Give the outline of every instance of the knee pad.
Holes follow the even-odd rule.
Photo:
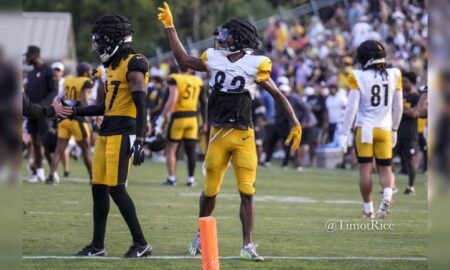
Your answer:
[[[238,180],[238,188],[240,193],[247,195],[254,195],[255,193],[255,182],[253,181],[246,181]]]
[[[206,197],[212,197],[216,196],[219,192],[220,191],[220,187],[218,186],[208,185],[206,184],[203,192]]]

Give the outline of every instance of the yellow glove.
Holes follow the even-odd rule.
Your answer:
[[[173,21],[173,17],[169,6],[166,1],[165,3],[164,1],[164,8],[160,7],[158,8],[159,12],[158,14],[158,18],[166,28],[173,27],[174,27]]]
[[[293,142],[291,148],[294,151],[298,149],[301,141],[302,131],[302,127],[299,125],[295,125],[297,126],[293,126],[285,142],[285,145],[288,145],[292,140]]]

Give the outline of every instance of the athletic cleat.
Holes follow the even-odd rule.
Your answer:
[[[28,180],[28,182],[33,183],[38,183],[39,181],[37,175],[32,175]]]
[[[169,186],[176,186],[176,181],[172,181],[168,179],[166,179],[166,181],[162,183],[162,185]]]
[[[106,253],[105,249],[100,249],[96,248],[91,245],[87,245],[89,246],[84,247],[81,251],[74,255],[79,256],[98,257],[107,255],[107,251]]]
[[[258,255],[256,251],[257,244],[256,246],[254,243],[250,243],[242,248],[240,252],[240,258],[242,259],[254,261],[264,261],[264,258]]]
[[[415,191],[414,187],[407,187],[404,192],[404,195],[414,195],[416,194]]]
[[[65,178],[69,177],[70,173],[70,171],[64,171],[64,177],[67,177]]]
[[[40,177],[36,174],[37,175],[33,175],[28,181],[28,182],[33,183],[45,182],[44,181],[45,179]]]
[[[59,184],[60,183],[60,179],[58,174],[56,171],[54,175],[55,184]]]
[[[376,213],[372,212],[367,213],[363,211],[363,218],[369,219],[373,219],[375,218],[375,214]]]
[[[152,248],[149,244],[143,245],[133,244],[129,249],[123,256],[125,258],[135,258],[146,257],[152,254]]]
[[[378,211],[376,213],[376,218],[379,219],[383,219],[388,215],[390,206],[391,206],[391,201],[384,199],[383,200],[380,206]]]
[[[189,251],[189,255],[192,256],[201,255],[202,251],[201,250],[201,246],[200,235],[198,231],[195,237],[190,246]]]
[[[186,186],[189,187],[195,187],[197,184],[195,181],[193,182],[186,182]]]
[[[57,184],[56,181],[55,177],[51,175],[45,180],[45,184],[50,185],[55,185]]]

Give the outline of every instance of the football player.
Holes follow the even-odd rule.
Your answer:
[[[161,134],[165,120],[170,115],[170,122],[168,126],[167,134],[168,142],[166,150],[166,159],[168,174],[167,180],[163,183],[173,187],[176,183],[175,169],[176,171],[176,154],[180,141],[183,141],[185,152],[187,157],[188,177],[186,185],[190,187],[195,186],[195,180],[194,176],[196,159],[196,143],[198,139],[198,133],[199,129],[197,112],[200,98],[202,104],[206,103],[204,94],[202,90],[203,86],[203,81],[198,77],[191,74],[191,70],[179,65],[179,73],[171,74],[168,79],[169,91],[169,97],[160,116],[156,119],[155,134]],[[207,110],[202,110],[205,117]]]
[[[340,137],[340,145],[345,154],[348,146],[348,137],[356,116],[356,150],[359,164],[360,182],[360,190],[364,204],[364,218],[383,218],[387,215],[392,202],[394,179],[391,165],[392,149],[396,145],[397,130],[399,126],[403,111],[402,82],[401,72],[395,68],[387,68],[385,47],[380,43],[371,39],[362,43],[357,50],[357,59],[362,69],[354,69],[349,75],[350,94],[344,120],[343,131]],[[376,160],[377,169],[380,179],[380,183],[383,189],[383,198],[377,212],[374,213],[372,198],[372,182],[371,177],[374,156]]]
[[[255,193],[255,184],[257,164],[257,157],[253,126],[251,117],[252,97],[258,85],[272,94],[278,105],[282,108],[289,120],[292,128],[285,144],[293,141],[292,148],[297,150],[301,137],[301,126],[287,100],[270,78],[271,68],[271,61],[268,57],[252,55],[253,51],[259,47],[259,38],[255,26],[245,20],[232,19],[228,21],[214,33],[215,37],[215,48],[207,49],[199,58],[188,55],[177,35],[169,6],[165,1],[164,8],[160,7],[158,17],[164,26],[169,40],[170,45],[178,64],[199,71],[209,71],[211,77],[209,83],[211,91],[208,102],[208,120],[212,127],[204,165],[205,181],[205,186],[200,198],[199,217],[210,216],[215,206],[216,196],[219,191],[230,160],[232,160],[241,200],[240,213],[243,235],[243,244],[240,254],[241,258],[254,261],[262,261],[263,257],[259,256],[252,241],[252,236],[254,225],[254,206],[253,197]],[[190,255],[200,254],[200,237],[198,232],[190,247]]]
[[[135,53],[131,45],[132,40],[133,28],[130,20],[120,15],[106,15],[96,21],[92,30],[92,42],[93,50],[99,54],[101,61],[105,67],[107,76],[106,87],[106,95],[103,103],[84,107],[73,107],[73,117],[105,115],[96,140],[93,160],[92,179],[93,215],[94,226],[92,242],[76,254],[82,256],[105,256],[104,241],[106,223],[109,210],[109,195],[118,207],[132,235],[133,243],[124,256],[130,258],[144,257],[151,254],[152,248],[145,239],[139,223],[133,201],[125,189],[131,160],[129,156],[134,155],[132,161],[133,165],[138,166],[144,162],[144,142],[146,131],[146,90],[149,77],[149,65],[147,59],[143,55]]]
[[[92,178],[92,173],[91,169],[92,165],[90,151],[90,131],[89,126],[84,117],[80,116],[72,119],[66,119],[59,123],[58,124],[58,136],[56,150],[52,160],[49,176],[46,180],[46,184],[55,184],[59,183],[59,178],[56,173],[57,167],[60,160],[65,154],[65,150],[72,135],[81,149],[84,162],[90,178]],[[89,92],[93,86],[90,77],[92,68],[88,62],[81,62],[76,66],[77,73],[77,77],[69,76],[64,80],[64,102],[71,106],[87,106]]]
[[[402,84],[403,88],[403,113],[398,131],[398,138],[396,147],[394,148],[394,152],[400,156],[401,160],[402,168],[408,176],[408,184],[404,192],[405,195],[415,195],[414,185],[416,176],[416,164],[418,161],[418,154],[417,156],[419,142],[418,121],[416,113],[414,108],[417,104],[420,97],[415,90],[416,76],[414,72],[403,72],[402,75],[403,80]]]

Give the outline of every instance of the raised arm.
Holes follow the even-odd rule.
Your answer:
[[[158,18],[165,27],[171,49],[179,65],[185,66],[197,71],[207,71],[206,67],[203,64],[201,58],[190,56],[185,49],[182,44],[178,37],[176,30],[173,23],[173,17],[169,5],[164,1],[164,8],[160,7],[158,9],[159,11]]]

